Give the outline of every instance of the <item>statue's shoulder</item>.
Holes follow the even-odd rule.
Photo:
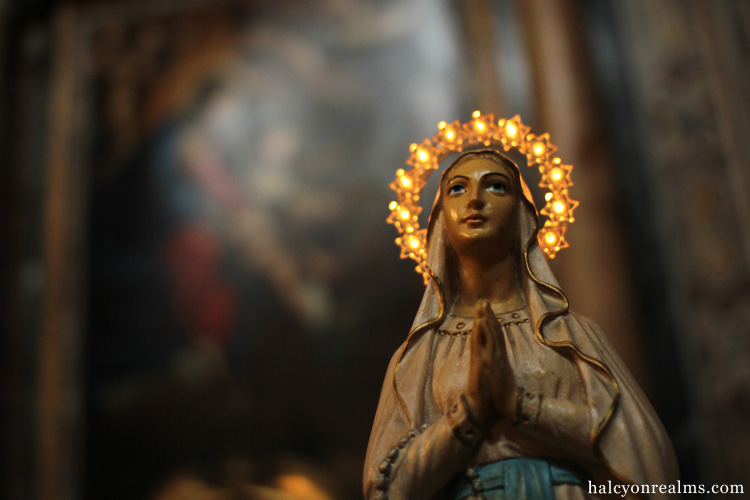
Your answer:
[[[591,318],[585,315],[573,310],[569,310],[566,315],[582,326],[586,330],[594,332],[597,334],[602,334],[603,332],[601,328],[598,323]]]
[[[570,311],[566,314],[569,319],[568,329],[573,340],[577,347],[590,356],[600,360],[610,362],[614,359],[619,365],[621,362],[617,353],[606,333],[595,320],[574,311]]]
[[[432,341],[435,332],[434,328],[430,328],[411,333],[399,346],[392,355],[389,365],[389,371],[395,370],[396,365],[400,363],[407,365],[415,358],[421,359],[431,351]]]

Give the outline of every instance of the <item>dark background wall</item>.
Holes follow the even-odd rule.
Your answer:
[[[2,289],[2,483],[7,499],[181,498],[180,490],[222,494],[241,490],[258,498],[272,488],[308,495],[282,498],[358,498],[361,465],[386,363],[406,334],[421,294],[421,281],[408,262],[398,260],[394,229],[384,223],[394,171],[404,166],[409,144],[434,135],[438,120],[468,120],[473,109],[508,117],[518,114],[537,134],[548,130],[564,161],[574,164],[572,197],[582,202],[568,234],[571,245],[552,264],[575,309],[599,321],[655,405],[677,448],[684,483],[742,483],[750,471],[748,332],[750,309],[750,212],[748,67],[750,12],[747,2],[510,0],[454,2],[334,0],[316,3],[247,1],[73,2],[7,0],[0,4],[0,207],[0,266]]]

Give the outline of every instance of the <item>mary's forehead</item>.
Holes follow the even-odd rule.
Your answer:
[[[469,177],[475,177],[484,175],[491,172],[497,172],[507,175],[512,179],[516,176],[512,166],[508,165],[499,158],[488,156],[469,156],[455,164],[447,171],[443,177],[443,181],[448,181],[452,178],[458,175]]]

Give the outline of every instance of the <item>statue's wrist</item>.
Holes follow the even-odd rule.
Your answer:
[[[482,424],[471,405],[469,399],[466,395],[462,395],[460,401],[453,403],[446,414],[449,424],[456,438],[462,443],[467,446],[472,446],[478,442],[482,433]]]

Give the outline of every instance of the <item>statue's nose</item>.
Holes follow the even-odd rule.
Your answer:
[[[468,201],[468,206],[472,208],[480,208],[484,206],[484,201],[481,197],[478,192],[473,192],[470,197]]]

